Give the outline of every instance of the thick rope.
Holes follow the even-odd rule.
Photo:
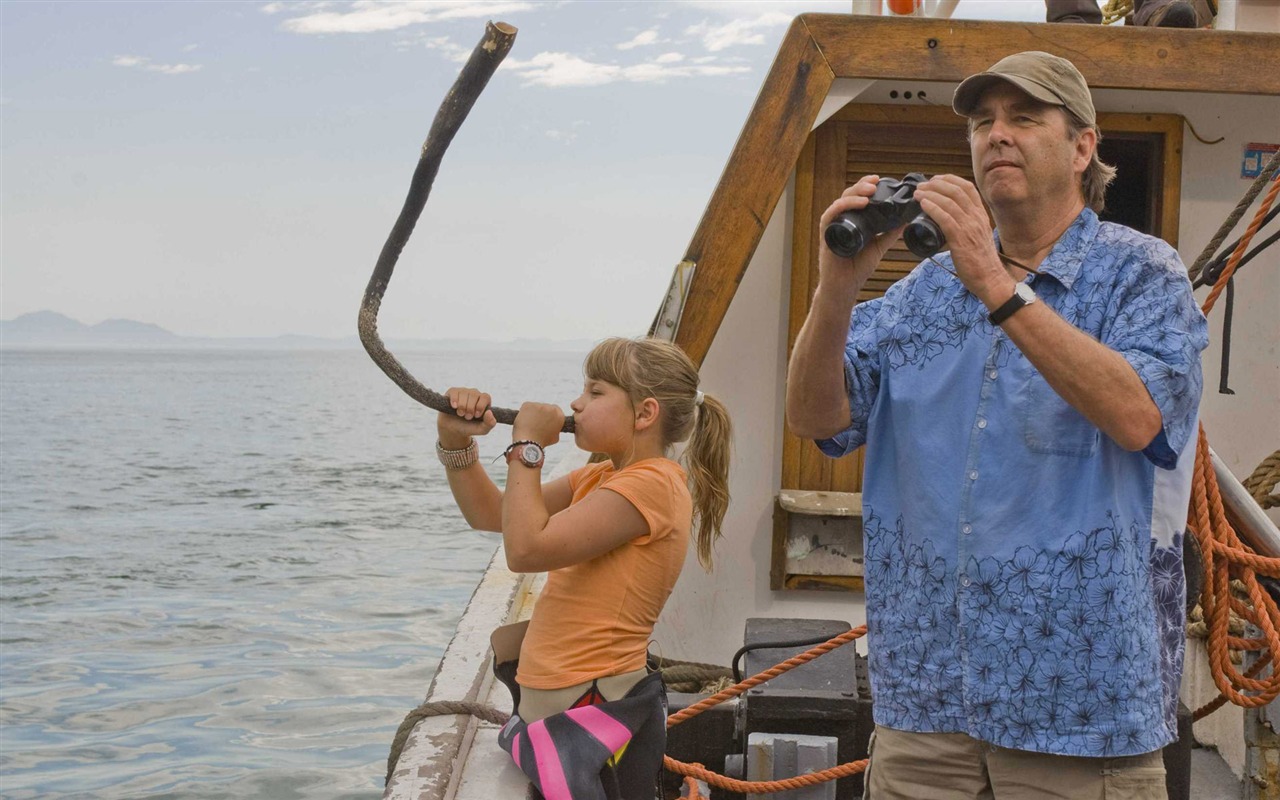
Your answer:
[[[1188,272],[1189,278],[1194,282],[1202,270],[1213,257],[1219,248],[1275,172],[1280,166],[1280,150],[1266,164],[1240,201],[1220,227],[1214,237],[1205,247]]]
[[[1260,707],[1280,695],[1280,609],[1258,581],[1258,575],[1280,577],[1280,558],[1261,557],[1241,541],[1227,519],[1209,453],[1207,437],[1202,426],[1199,435],[1189,517],[1189,524],[1201,545],[1205,568],[1205,584],[1201,599],[1208,630],[1207,648],[1212,677],[1223,699],[1245,708]],[[1263,669],[1257,665],[1242,674],[1232,663],[1228,652],[1232,649],[1258,651],[1258,660],[1271,668],[1269,675],[1261,679],[1256,677]],[[1240,617],[1260,630],[1261,636],[1249,638],[1231,635],[1230,624],[1232,610]],[[1232,578],[1243,582],[1249,605],[1232,597]],[[1223,704],[1216,700],[1194,711],[1193,719],[1199,720]]]
[[[720,686],[732,678],[732,672],[729,668],[716,665],[660,659],[659,668],[662,674],[664,683],[669,691],[685,693],[700,693],[710,686]]]
[[[1112,24],[1123,20],[1129,15],[1133,13],[1133,0],[1108,0],[1102,9],[1102,24]]]
[[[510,715],[486,704],[466,701],[427,701],[408,713],[400,725],[393,739],[388,759],[385,782],[389,783],[404,746],[410,733],[420,720],[435,716],[467,714],[495,724],[502,725],[506,723]]]
[[[1280,481],[1280,450],[1277,450],[1261,462],[1251,475],[1242,482],[1247,491],[1263,509],[1269,509],[1280,505],[1280,495],[1273,493]]]
[[[1276,181],[1264,199],[1259,209],[1230,258],[1226,267],[1202,305],[1202,311],[1207,316],[1212,309],[1217,299],[1226,287],[1253,238],[1280,191],[1280,181]]]

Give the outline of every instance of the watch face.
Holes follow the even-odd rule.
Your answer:
[[[1019,283],[1015,288],[1015,292],[1024,302],[1026,304],[1033,302],[1036,298],[1034,291],[1030,285],[1025,283]]]
[[[535,443],[524,444],[521,450],[519,457],[522,463],[530,467],[535,467],[542,463],[544,456],[544,452],[542,447]]]

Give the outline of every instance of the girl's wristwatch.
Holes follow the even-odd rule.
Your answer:
[[[541,468],[545,460],[545,452],[542,446],[536,442],[529,440],[523,440],[512,443],[504,452],[508,464],[512,463],[513,459],[517,460],[524,466],[530,468]]]

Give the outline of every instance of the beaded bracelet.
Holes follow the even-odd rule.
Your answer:
[[[478,461],[478,445],[473,437],[466,448],[455,450],[445,449],[438,439],[436,445],[436,451],[440,463],[450,470],[459,470],[467,468]]]

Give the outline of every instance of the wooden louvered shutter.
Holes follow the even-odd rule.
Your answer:
[[[797,163],[788,353],[805,319],[817,280],[818,216],[850,185],[867,174],[899,178],[909,172],[951,173],[973,180],[965,122],[944,106],[853,105],[836,114],[812,133]],[[845,492],[861,492],[862,452],[837,461],[823,456],[813,443],[796,437],[787,431],[784,440],[782,488]],[[919,260],[900,242],[891,249],[858,298],[860,302],[882,295],[888,287],[911,271]]]

